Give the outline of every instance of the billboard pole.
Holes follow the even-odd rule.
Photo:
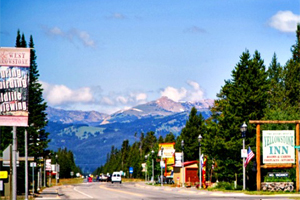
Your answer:
[[[25,200],[28,200],[28,148],[27,133],[27,129],[25,129],[25,137],[24,135],[25,139]]]
[[[12,199],[15,200],[16,200],[17,184],[17,168],[16,163],[17,165],[16,158],[16,150],[17,152],[16,145],[16,126],[13,126],[13,153],[12,157],[13,161],[13,184]]]

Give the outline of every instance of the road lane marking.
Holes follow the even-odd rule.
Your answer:
[[[77,187],[74,187],[73,190],[75,190],[77,192],[90,198],[94,198],[93,197],[80,191],[75,188]]]
[[[126,194],[133,195],[140,197],[144,197],[144,195],[131,192],[118,190],[117,189],[113,189],[101,186],[99,186],[100,188],[112,191]]]

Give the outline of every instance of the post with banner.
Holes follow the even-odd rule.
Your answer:
[[[16,161],[17,143],[16,145],[17,138],[16,133],[17,127],[28,127],[28,90],[29,80],[30,58],[30,48],[2,48],[1,46],[0,51],[0,126],[13,126],[13,153],[12,157],[13,173],[13,177],[12,198],[16,200],[17,186],[17,172]]]

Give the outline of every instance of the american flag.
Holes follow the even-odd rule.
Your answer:
[[[250,161],[255,155],[251,149],[249,145],[249,147],[247,153],[247,157],[245,161],[244,166],[246,167]]]

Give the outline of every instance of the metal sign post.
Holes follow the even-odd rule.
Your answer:
[[[300,153],[299,155],[300,146],[294,146],[296,150],[297,148],[298,160],[298,164],[300,164],[299,160],[300,156],[299,158]],[[300,169],[299,172],[299,176],[298,174],[299,180],[300,183]],[[298,192],[298,191],[297,190],[297,192]]]
[[[34,178],[34,167],[36,167],[36,162],[31,162],[30,165],[31,168],[32,166],[32,179],[33,187],[32,185],[33,196],[34,198],[34,189],[35,185]]]

